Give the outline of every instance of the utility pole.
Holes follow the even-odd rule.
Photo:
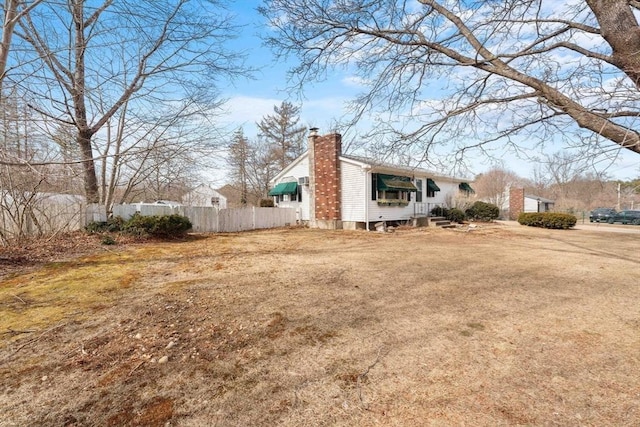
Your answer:
[[[619,211],[620,211],[621,204],[620,206],[621,195],[621,184],[622,183],[618,182],[617,189],[617,206],[616,210]]]

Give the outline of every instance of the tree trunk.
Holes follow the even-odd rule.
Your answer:
[[[96,173],[91,144],[91,137],[92,135],[86,132],[79,132],[76,138],[77,143],[80,149],[83,163],[84,185],[86,199],[87,203],[99,203],[99,194]]]

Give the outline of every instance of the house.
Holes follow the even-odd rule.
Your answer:
[[[379,222],[408,222],[421,217],[427,217],[433,208],[447,204],[457,197],[468,197],[473,191],[466,180],[438,175],[426,170],[385,164],[361,157],[341,154],[342,139],[340,134],[319,135],[316,128],[312,128],[309,137],[308,150],[273,178],[269,194],[277,206],[295,208],[298,213],[298,220],[313,227],[332,229],[372,229],[372,225]]]
[[[509,218],[516,221],[520,213],[525,212],[548,212],[554,210],[555,202],[552,200],[548,199],[531,194],[527,194],[524,188],[519,188],[511,187],[509,191],[508,203],[509,207]]]
[[[182,203],[189,206],[214,207],[221,209],[227,209],[227,198],[214,189],[209,185],[205,184],[201,184],[182,197]]]

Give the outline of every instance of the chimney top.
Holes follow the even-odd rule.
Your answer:
[[[320,130],[316,127],[312,127],[308,130],[310,130],[310,132],[309,136],[317,136],[318,134],[318,130]]]

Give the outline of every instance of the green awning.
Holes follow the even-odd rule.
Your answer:
[[[441,191],[440,189],[432,179],[427,179],[427,188],[429,191],[434,192]]]
[[[280,183],[276,185],[273,189],[269,191],[268,196],[275,196],[287,194],[297,194],[297,186],[298,186],[297,182],[287,182],[285,183]]]
[[[470,193],[475,193],[475,192],[471,186],[467,183],[465,182],[463,182],[459,184],[459,189],[462,191]]]
[[[377,189],[385,191],[403,191],[416,192],[417,189],[409,177],[381,174],[377,174]]]

